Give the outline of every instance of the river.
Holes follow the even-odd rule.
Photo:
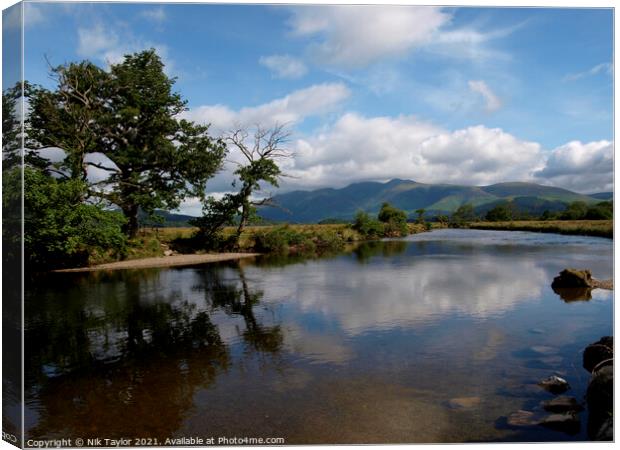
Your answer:
[[[587,411],[581,413],[582,427],[572,434],[540,427],[514,428],[506,426],[506,416],[520,409],[534,409],[551,395],[536,386],[538,380],[559,373],[572,385],[568,394],[582,401],[589,375],[581,366],[581,351],[588,344],[613,333],[613,292],[595,289],[590,299],[564,300],[549,287],[554,276],[565,267],[589,268],[599,280],[613,277],[613,242],[608,239],[519,232],[460,230],[440,230],[399,240],[365,243],[351,252],[315,259],[261,257],[243,261],[175,268],[50,275],[32,285],[26,296],[25,367],[26,397],[26,439],[77,438],[151,438],[163,443],[166,438],[219,437],[283,438],[287,444],[320,443],[392,443],[587,440]]]

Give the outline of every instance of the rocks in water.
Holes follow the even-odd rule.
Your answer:
[[[608,417],[603,423],[598,430],[594,436],[594,440],[599,441],[613,441],[613,417]]]
[[[613,410],[613,365],[609,364],[598,368],[593,372],[591,380],[587,390],[587,403],[591,413],[595,411],[602,414],[607,413],[612,414]]]
[[[560,394],[568,390],[570,386],[567,381],[560,377],[556,375],[552,375],[538,383],[539,386],[550,392],[554,394]]]
[[[567,268],[560,272],[559,276],[555,277],[552,284],[552,287],[557,288],[593,288],[592,276],[590,270],[586,269],[581,270],[577,269]]]
[[[584,350],[583,357],[583,366],[588,372],[592,372],[597,365],[606,360],[613,358],[613,337],[605,336],[595,343],[591,344]]]
[[[579,432],[580,426],[580,420],[578,416],[572,412],[561,414],[552,414],[543,418],[540,422],[540,425],[559,431],[562,431],[571,434],[575,434]]]
[[[558,397],[542,402],[541,406],[547,411],[555,413],[559,413],[578,412],[583,410],[583,406],[578,403],[574,397],[564,396],[558,396]]]
[[[480,397],[461,397],[457,398],[450,399],[448,403],[451,408],[456,409],[469,409],[474,408],[479,406],[481,401]]]
[[[534,426],[540,424],[541,419],[541,415],[530,411],[520,410],[510,414],[507,418],[507,424],[513,427]]]

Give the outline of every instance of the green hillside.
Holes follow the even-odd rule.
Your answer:
[[[424,208],[430,214],[449,214],[462,205],[468,203],[473,205],[477,211],[487,210],[502,201],[512,200],[522,209],[532,213],[538,213],[547,209],[553,211],[562,210],[569,203],[576,201],[583,201],[589,204],[596,203],[598,199],[559,188],[519,182],[501,183],[488,186],[466,186],[442,184],[426,184],[408,180],[395,179],[386,183],[372,182],[355,183],[340,189],[327,188],[311,191],[295,191],[275,196],[273,201],[280,207],[260,209],[259,213],[265,220],[295,223],[315,223],[327,218],[351,220],[359,209],[371,213],[377,213],[384,202],[388,202],[405,211],[411,217],[415,217],[417,209]]]

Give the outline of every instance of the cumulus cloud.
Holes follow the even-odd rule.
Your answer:
[[[544,164],[541,146],[536,143],[521,140],[501,130],[477,126],[451,132],[411,116],[367,118],[354,113],[348,113],[343,116],[329,129],[315,136],[296,141],[294,150],[296,157],[287,170],[294,176],[294,184],[307,187],[332,186],[341,186],[361,180],[385,180],[397,177],[428,183],[455,183],[471,185],[481,185],[510,180],[532,180],[534,172],[542,169]]]
[[[361,67],[384,57],[399,55],[430,42],[437,30],[449,21],[450,15],[435,7],[418,7],[396,6],[391,7],[362,5],[350,6],[335,6],[303,7],[293,9],[293,14],[290,24],[293,35],[318,38],[309,49],[318,60],[331,65],[354,67]]]
[[[304,63],[300,60],[287,55],[271,55],[259,58],[259,63],[271,70],[275,77],[280,78],[286,78],[293,79],[303,77],[307,72],[307,68]]]
[[[183,113],[184,118],[201,123],[211,123],[218,131],[226,131],[232,128],[252,126],[258,124],[268,127],[277,123],[290,125],[300,122],[307,116],[318,115],[325,113],[333,109],[350,96],[350,90],[342,83],[324,83],[295,91],[283,97],[258,106],[246,107],[236,111],[224,105],[204,105]]]
[[[492,91],[484,81],[480,80],[470,80],[468,83],[470,90],[481,95],[485,102],[485,109],[490,112],[498,110],[502,105],[501,101],[497,95]]]
[[[608,191],[613,190],[613,143],[605,140],[586,143],[578,141],[573,141],[552,150],[546,162],[546,166],[535,174],[537,178],[551,184],[580,192]]]

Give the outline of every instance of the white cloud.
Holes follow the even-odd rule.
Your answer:
[[[353,67],[361,67],[387,56],[401,55],[408,51],[429,43],[440,27],[449,21],[450,16],[435,7],[418,7],[396,6],[392,7],[361,5],[352,6],[322,6],[302,7],[293,9],[293,17],[289,23],[295,36],[319,37],[309,49],[317,59],[330,65]]]
[[[258,106],[246,107],[236,111],[224,105],[208,105],[194,108],[182,114],[183,118],[202,123],[210,123],[220,131],[227,131],[235,127],[246,127],[258,124],[267,127],[274,125],[275,123],[291,125],[302,121],[305,117],[322,114],[332,110],[351,95],[349,90],[343,83],[327,83],[311,86],[307,88],[295,91],[283,97]]]
[[[587,77],[597,75],[603,73],[608,75],[613,76],[613,65],[610,63],[603,63],[595,66],[583,72],[576,73],[570,74],[564,77],[564,81],[575,81]]]
[[[259,63],[269,69],[278,78],[286,78],[293,79],[303,77],[307,72],[307,68],[304,63],[300,60],[287,55],[272,55],[259,58]]]
[[[78,47],[76,51],[78,55],[82,57],[98,59],[108,65],[115,64],[122,62],[125,55],[145,50],[146,49],[154,48],[162,59],[165,65],[164,70],[169,76],[175,71],[174,62],[169,56],[168,49],[166,45],[149,42],[133,35],[130,30],[98,23],[89,28],[82,27],[78,28]]]
[[[166,14],[162,6],[158,8],[145,10],[140,13],[140,16],[148,20],[156,23],[160,23],[166,20]]]
[[[578,141],[572,141],[553,150],[548,159],[544,168],[536,173],[536,177],[551,184],[580,192],[608,191],[613,190],[613,143],[605,140],[586,143]]]
[[[3,10],[3,28],[7,30],[15,30],[20,28],[21,26],[28,27],[39,24],[45,21],[45,17],[44,16],[38,7],[31,3],[23,3],[23,16],[22,11],[21,4],[17,4]]]
[[[470,80],[468,83],[470,90],[479,94],[482,96],[485,102],[485,109],[490,112],[498,110],[502,105],[501,100],[495,94],[488,86],[484,81],[480,80]]]
[[[422,121],[413,116],[385,117],[366,118],[354,113],[348,113],[343,116],[329,129],[315,136],[295,142],[295,158],[286,171],[295,177],[290,184],[302,187],[343,186],[360,180],[385,180],[397,177],[428,183],[453,183],[472,185],[481,185],[510,180],[532,180],[534,172],[542,169],[544,162],[540,144],[523,141],[501,130],[477,126],[451,132]]]

